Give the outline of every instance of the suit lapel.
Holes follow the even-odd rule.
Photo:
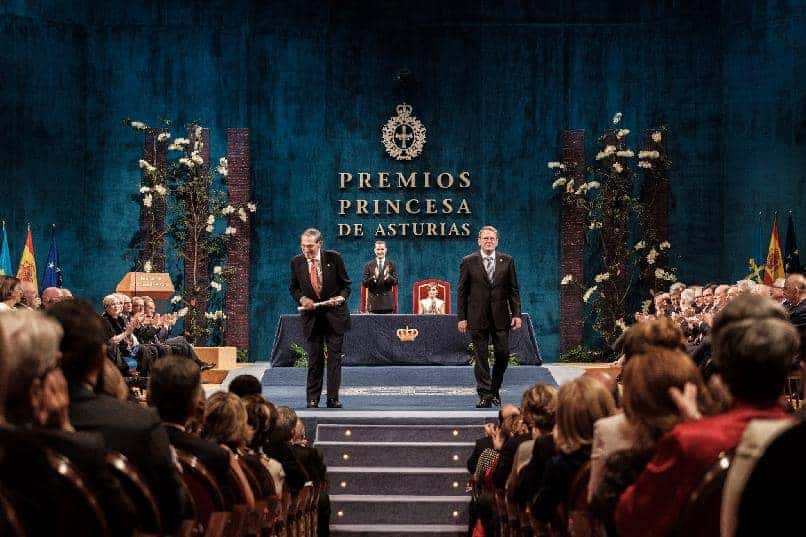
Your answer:
[[[486,269],[484,265],[484,260],[481,253],[477,252],[476,255],[477,260],[476,265],[477,263],[477,268],[480,272],[482,280],[490,287],[491,283],[488,279]]]
[[[493,277],[493,284],[500,279],[500,276],[504,268],[503,258],[499,255],[495,260],[495,267]]]

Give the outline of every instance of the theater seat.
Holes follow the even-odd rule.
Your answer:
[[[46,458],[52,470],[58,475],[63,486],[60,490],[53,491],[53,497],[60,499],[53,504],[57,513],[42,513],[42,516],[57,516],[60,526],[71,531],[75,535],[88,535],[105,536],[109,534],[106,519],[96,498],[89,488],[83,477],[74,465],[66,457],[46,449]]]
[[[191,495],[197,520],[206,528],[205,536],[219,536],[223,534],[228,524],[230,514],[226,509],[225,501],[219,487],[212,475],[202,463],[194,456],[180,450],[176,450],[177,458],[183,471],[181,477]]]
[[[14,507],[6,496],[0,490],[0,535],[12,537],[25,537],[25,532]]]
[[[702,537],[720,535],[720,516],[723,488],[734,454],[732,450],[720,454],[714,464],[705,475],[698,486],[691,495],[680,516],[675,534],[688,537]]]
[[[126,493],[134,504],[137,512],[138,529],[149,534],[161,535],[161,519],[157,503],[150,489],[139,472],[123,454],[112,451],[107,454],[107,465],[113,474],[118,480]]]

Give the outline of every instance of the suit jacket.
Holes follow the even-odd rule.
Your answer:
[[[388,265],[389,269],[386,278],[381,272],[376,279],[375,272],[377,265],[377,259],[373,259],[365,264],[363,274],[362,284],[367,290],[367,311],[371,312],[381,310],[393,310],[395,306],[393,292],[393,287],[398,284],[398,276],[395,263],[387,258],[384,261],[384,268]]]
[[[669,535],[674,529],[681,511],[705,474],[716,461],[719,453],[736,447],[747,424],[754,419],[779,419],[785,417],[784,411],[776,407],[762,409],[740,405],[725,413],[695,421],[690,421],[678,424],[657,443],[655,455],[638,478],[624,493],[619,500],[614,518],[618,533],[621,537],[640,536],[645,537]]]
[[[309,480],[316,482],[321,482],[327,480],[326,471],[326,466],[321,452],[316,448],[309,446],[300,446],[292,445],[291,448],[296,458],[308,475]]]
[[[263,447],[263,451],[265,455],[279,462],[282,466],[285,476],[285,481],[292,495],[296,495],[303,487],[305,483],[310,480],[307,473],[296,457],[294,452],[289,443],[275,438],[268,441]]]
[[[787,309],[790,321],[796,328],[801,338],[800,355],[800,360],[806,360],[806,300],[802,300],[798,305],[788,305]]]
[[[490,437],[485,435],[485,436],[476,440],[473,452],[472,453],[467,462],[467,468],[471,475],[475,474],[480,455],[487,449],[493,449],[493,443]]]
[[[174,531],[184,517],[188,505],[172,455],[167,433],[161,421],[153,411],[104,395],[95,394],[90,387],[83,384],[69,386],[70,405],[69,410],[71,422],[77,430],[98,432],[102,435],[108,448],[123,453],[141,473],[155,496],[162,516],[164,529],[169,532]]]
[[[301,312],[304,333],[306,337],[310,337],[317,319],[324,319],[336,333],[345,333],[350,327],[350,316],[346,301],[350,294],[351,280],[347,274],[343,259],[337,252],[329,250],[321,250],[321,264],[322,278],[320,294],[318,298],[311,284],[307,259],[302,255],[298,255],[292,258],[290,265],[291,271],[291,278],[289,290],[297,305],[303,295],[317,302],[338,296],[344,297],[345,302],[337,306],[332,306]]]
[[[521,306],[517,279],[513,257],[496,251],[494,276],[490,283],[485,270],[481,253],[478,251],[463,258],[460,267],[460,274],[457,292],[457,312],[460,321],[466,320],[470,329],[479,330],[493,329],[498,330],[509,329],[512,316],[521,317]]]

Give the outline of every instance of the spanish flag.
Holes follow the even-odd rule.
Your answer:
[[[769,245],[763,281],[766,285],[772,285],[776,279],[785,277],[783,258],[779,233],[778,222],[776,213],[775,217]]]
[[[32,235],[30,225],[28,225],[26,242],[18,267],[17,278],[23,281],[31,281],[38,290],[38,285],[37,274]]]

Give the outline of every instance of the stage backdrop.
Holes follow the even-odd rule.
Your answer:
[[[279,315],[295,309],[287,291],[288,259],[298,252],[298,236],[305,227],[317,226],[325,233],[326,247],[340,250],[356,283],[363,263],[372,256],[372,231],[378,222],[402,222],[402,217],[339,217],[337,199],[432,197],[467,198],[471,215],[435,217],[434,222],[469,222],[470,238],[391,238],[388,252],[400,268],[402,312],[410,308],[412,281],[430,276],[456,282],[460,258],[475,249],[477,227],[488,222],[502,230],[500,249],[516,257],[524,310],[532,314],[544,360],[555,360],[558,348],[558,206],[545,162],[557,158],[559,129],[585,128],[589,155],[596,153],[595,137],[620,110],[634,149],[644,129],[667,124],[670,159],[672,251],[684,281],[732,280],[744,275],[746,257],[759,252],[759,211],[767,234],[773,210],[795,209],[796,223],[804,222],[804,98],[806,23],[802,1],[695,2],[684,8],[644,7],[645,2],[599,1],[518,3],[449,1],[367,2],[147,2],[89,0],[74,2],[13,3],[0,8],[0,123],[1,218],[7,221],[15,267],[28,221],[34,230],[40,273],[43,269],[50,223],[56,223],[66,286],[98,303],[131,265],[121,257],[137,226],[139,210],[131,195],[137,191],[142,138],[120,124],[126,116],[157,126],[161,117],[173,119],[175,136],[183,123],[196,120],[211,130],[213,158],[223,155],[226,127],[251,128],[254,198],[259,207],[254,223],[251,300],[251,359],[267,359]],[[402,165],[385,155],[379,131],[401,100],[394,74],[406,66],[419,82],[408,100],[427,129],[427,142],[421,157]],[[464,192],[433,189],[406,195],[394,189],[385,195],[338,190],[338,172],[469,172],[473,184]],[[338,223],[364,222],[364,238],[337,239]],[[358,284],[349,305],[357,311]]]

